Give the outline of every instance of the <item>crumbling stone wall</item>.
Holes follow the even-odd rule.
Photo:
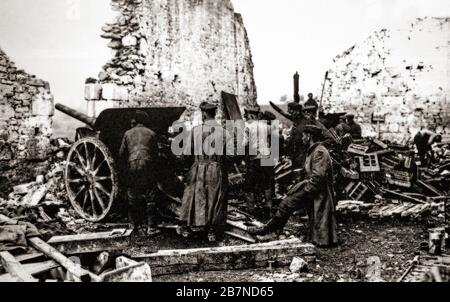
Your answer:
[[[254,80],[252,57],[247,34],[241,15],[235,13],[230,0],[221,1],[211,0],[112,0],[112,8],[119,13],[114,22],[103,27],[103,38],[110,40],[109,46],[112,50],[113,57],[103,68],[99,75],[97,84],[92,83],[86,86],[86,100],[95,101],[96,115],[101,109],[113,107],[137,107],[159,105],[180,105],[187,106],[188,110],[196,108],[202,101],[219,102],[221,90],[236,94],[241,105],[256,105],[257,94]]]
[[[345,52],[334,59],[334,64],[330,71],[330,81],[327,89],[325,101],[326,109],[336,112],[345,111],[353,111],[363,126],[364,135],[375,136],[378,130],[376,124],[372,120],[372,114],[385,117],[385,123],[380,124],[381,138],[399,142],[405,141],[423,127],[434,130],[446,136],[450,136],[450,18],[427,18],[418,19],[402,28],[388,30],[384,29],[374,33],[364,41],[355,45]]]
[[[32,178],[45,168],[50,148],[50,138],[52,134],[52,118],[54,111],[53,98],[50,92],[49,83],[30,75],[19,69],[10,60],[0,48],[0,192],[5,193],[6,186]]]

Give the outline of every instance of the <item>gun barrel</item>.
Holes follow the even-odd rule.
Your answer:
[[[79,112],[64,105],[60,104],[56,104],[55,107],[58,110],[66,114],[79,121],[83,122],[88,125],[92,127],[94,127],[96,119],[88,116],[86,114],[82,113]]]

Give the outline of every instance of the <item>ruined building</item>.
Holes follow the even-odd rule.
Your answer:
[[[336,57],[329,76],[330,80],[327,88],[325,104],[327,109],[337,112],[353,111],[363,126],[363,135],[375,136],[380,132],[381,138],[399,142],[407,140],[409,136],[414,134],[422,128],[434,130],[450,139],[450,18],[427,18],[418,19],[402,28],[394,29],[384,29],[374,33],[364,41],[355,45],[344,53]]]
[[[158,105],[169,106],[187,106],[190,112],[204,101],[219,103],[221,91],[237,94],[240,105],[256,105],[256,88],[253,73],[253,62],[247,34],[241,15],[235,13],[231,1],[204,0],[200,1],[194,0],[112,0],[113,10],[117,12],[115,21],[104,26],[102,37],[109,40],[108,47],[112,49],[112,58],[103,68],[98,77],[97,83],[88,82],[86,89],[86,98],[90,103],[90,115],[98,115],[102,109],[114,107],[141,107]]]
[[[25,180],[46,172],[48,162],[47,160],[50,147],[50,138],[52,134],[53,98],[50,92],[48,83],[26,73],[15,66],[0,48],[0,193],[4,195],[8,184],[27,181]]]

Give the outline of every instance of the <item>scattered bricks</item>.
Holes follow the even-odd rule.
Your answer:
[[[89,101],[94,100],[101,100],[102,96],[102,85],[96,84],[88,84],[86,85],[85,86],[85,100]]]

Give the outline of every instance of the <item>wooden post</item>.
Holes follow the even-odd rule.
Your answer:
[[[300,103],[299,86],[299,74],[297,71],[294,76],[294,102],[299,103]]]
[[[323,85],[322,92],[321,96],[319,109],[322,110],[323,108],[323,100],[325,89],[326,81],[327,83],[328,79],[329,72],[327,71],[325,75],[325,77]]]

